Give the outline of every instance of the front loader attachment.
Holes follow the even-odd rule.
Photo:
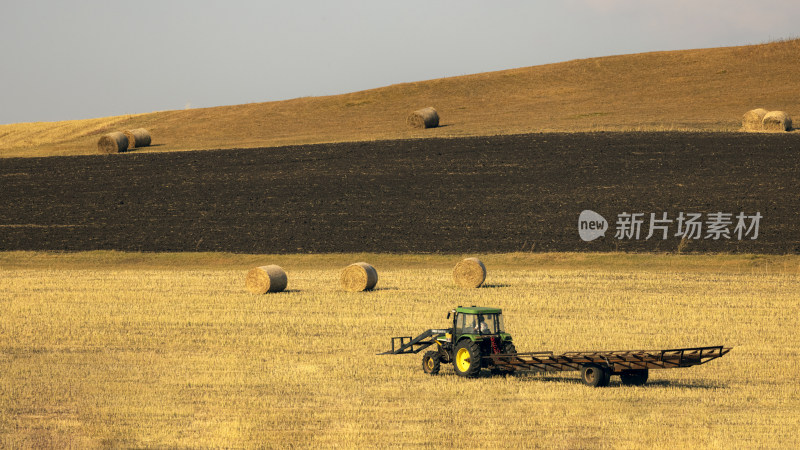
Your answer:
[[[445,329],[430,329],[412,339],[411,336],[396,337],[392,337],[392,349],[377,355],[396,354],[402,354],[417,353],[434,344],[437,338],[444,335],[450,331]]]

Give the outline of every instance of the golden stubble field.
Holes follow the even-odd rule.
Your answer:
[[[5,253],[0,260],[0,447],[233,447],[380,446],[482,447],[793,447],[800,432],[800,388],[797,368],[800,361],[800,257],[647,255],[481,255],[488,268],[487,288],[467,291],[453,287],[450,268],[461,256],[425,255],[305,255],[265,257],[226,255],[137,255],[98,252],[86,254]],[[445,327],[445,314],[453,305],[499,305],[519,351],[613,350],[726,344],[735,347],[729,355],[701,367],[654,371],[644,387],[623,387],[615,377],[609,388],[592,389],[578,382],[577,373],[460,379],[448,365],[436,378],[422,373],[421,355],[375,356],[389,346],[390,336],[414,335],[430,327]],[[257,296],[244,292],[244,273],[255,261],[280,263],[289,273],[289,292]],[[346,294],[338,289],[339,269],[356,260],[371,260],[381,274],[377,291]]]

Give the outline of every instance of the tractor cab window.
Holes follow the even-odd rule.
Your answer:
[[[502,316],[497,314],[462,314],[458,315],[456,323],[456,333],[460,335],[463,334],[474,334],[493,335],[503,332]]]
[[[477,321],[478,323],[476,328],[479,334],[497,334],[502,332],[502,328],[501,317],[496,314],[477,314]]]
[[[456,332],[458,335],[465,334],[475,334],[476,324],[476,319],[474,315],[462,313],[458,315],[456,326]]]

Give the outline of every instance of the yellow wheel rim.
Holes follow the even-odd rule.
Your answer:
[[[458,368],[460,372],[465,372],[469,370],[470,364],[470,355],[469,350],[465,348],[462,348],[458,350],[456,357],[456,363]]]
[[[434,362],[432,358],[428,358],[427,362],[426,360],[426,365],[428,369],[429,370],[433,370],[434,366]]]

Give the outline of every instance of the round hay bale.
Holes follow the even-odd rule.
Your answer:
[[[758,108],[748,111],[742,118],[742,126],[745,131],[759,131],[763,129],[762,121],[763,121],[764,116],[769,112],[762,108]]]
[[[486,269],[483,263],[478,258],[467,258],[457,263],[453,272],[453,279],[458,286],[465,288],[477,288],[481,286],[485,280],[486,276]]]
[[[763,129],[767,131],[790,131],[792,128],[792,120],[784,111],[771,111],[765,115],[762,121]]]
[[[98,142],[98,148],[101,153],[108,154],[125,152],[128,148],[128,139],[122,132],[113,132],[102,136]]]
[[[149,146],[151,143],[151,137],[149,133],[146,129],[141,128],[139,129],[127,130],[123,132],[128,139],[128,148],[137,148]]]
[[[251,269],[248,273],[246,279],[246,287],[248,291],[254,294],[264,294],[268,292],[282,292],[286,287],[288,282],[286,274],[281,267],[274,265],[268,265]]]
[[[375,268],[366,262],[358,262],[348,266],[342,271],[341,278],[341,285],[344,290],[352,292],[366,291],[374,289],[378,281],[378,274]]]
[[[432,107],[428,107],[412,112],[407,119],[407,123],[414,128],[431,128],[439,126],[439,116],[436,110]]]

